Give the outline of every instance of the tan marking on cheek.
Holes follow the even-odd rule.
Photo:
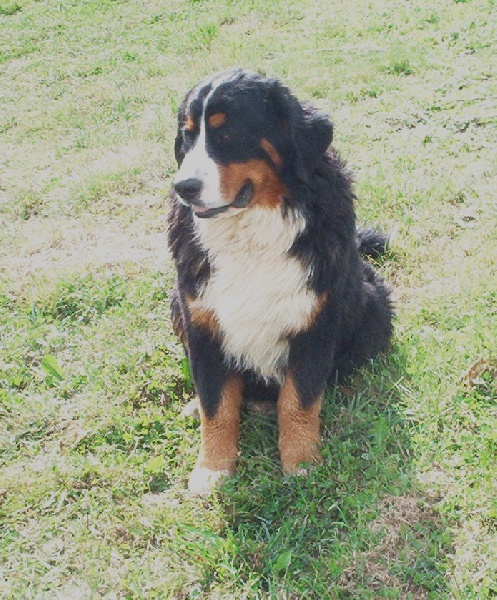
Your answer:
[[[287,473],[298,473],[303,463],[314,463],[319,461],[321,457],[319,449],[320,441],[320,414],[323,400],[322,396],[316,399],[310,407],[304,408],[301,403],[298,394],[292,375],[289,373],[281,389],[277,404],[279,433],[279,447],[283,471]]]
[[[223,113],[215,113],[208,118],[208,124],[210,127],[215,129],[218,128],[226,122],[226,115]]]
[[[280,155],[276,149],[267,139],[263,138],[260,143],[260,145],[263,149],[270,157],[276,166],[281,167],[283,163],[282,159]]]
[[[221,394],[220,402],[215,417],[209,418],[201,408],[200,412],[201,420],[201,448],[197,465],[214,471],[226,470],[230,473],[235,473],[238,456],[238,445],[240,414],[240,410],[242,398],[243,383],[241,377],[231,376],[227,381]]]
[[[279,205],[286,191],[286,187],[272,168],[267,163],[262,160],[254,159],[243,163],[234,163],[224,166],[220,166],[221,192],[226,203],[232,202],[240,190],[247,181],[251,181],[254,186],[254,194],[251,203],[253,205],[257,204],[264,207],[273,208]]]

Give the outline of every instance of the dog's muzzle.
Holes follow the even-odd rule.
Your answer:
[[[218,215],[227,211],[231,208],[235,208],[239,209],[247,207],[251,202],[254,192],[254,184],[249,180],[242,186],[231,203],[215,207],[206,207],[202,201],[201,196],[203,185],[201,180],[196,178],[190,178],[178,182],[174,184],[174,190],[178,195],[183,204],[191,207],[195,215],[200,218],[209,218]]]

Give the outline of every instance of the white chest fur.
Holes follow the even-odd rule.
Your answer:
[[[306,327],[317,300],[316,295],[306,287],[307,274],[299,261],[287,254],[297,235],[303,230],[305,223],[302,218],[289,216],[284,219],[280,211],[255,206],[234,215],[210,220],[196,219],[197,233],[202,244],[207,251],[213,268],[208,283],[195,302],[199,309],[214,311],[223,335],[223,349],[228,358],[241,367],[253,369],[265,379],[275,378],[282,383],[289,352],[288,335]]]

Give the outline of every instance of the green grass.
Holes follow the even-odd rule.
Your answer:
[[[497,202],[497,58],[496,53],[497,7],[494,0],[397,2],[356,0],[346,3],[284,1],[174,0],[167,2],[0,0],[0,598],[76,598],[437,599],[479,600],[497,595]],[[394,287],[397,307],[396,334],[391,353],[357,374],[347,387],[329,391],[323,418],[323,462],[305,479],[283,478],[278,459],[275,419],[248,413],[242,425],[240,472],[209,500],[192,498],[185,489],[199,443],[198,423],[180,414],[193,392],[181,348],[170,327],[168,301],[173,275],[165,247],[167,194],[174,168],[175,113],[185,91],[201,77],[235,64],[282,78],[297,94],[333,115],[336,146],[355,171],[359,221],[377,223],[394,233],[392,253],[379,267]]]

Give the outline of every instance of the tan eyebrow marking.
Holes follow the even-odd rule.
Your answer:
[[[224,124],[226,121],[226,117],[225,113],[216,113],[212,115],[211,115],[208,120],[208,125],[213,128],[217,128]]]
[[[195,123],[190,113],[188,115],[185,122],[185,130],[192,132],[195,131],[196,127]]]
[[[260,145],[263,149],[269,156],[273,162],[277,167],[281,167],[283,162],[280,155],[276,149],[267,139],[263,138],[260,143]]]

